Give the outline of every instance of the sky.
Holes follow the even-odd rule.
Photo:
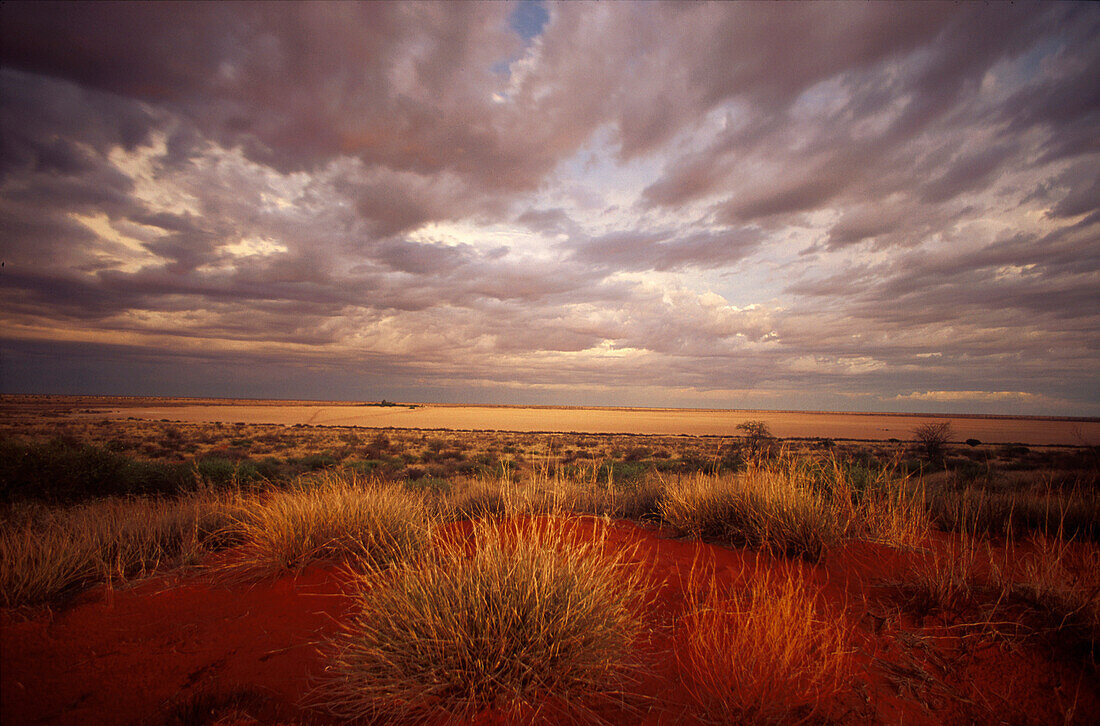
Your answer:
[[[0,15],[0,392],[109,394],[817,410],[1100,415],[1100,4],[962,3],[217,3],[61,4],[4,2]]]

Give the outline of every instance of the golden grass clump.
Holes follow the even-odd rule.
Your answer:
[[[114,582],[145,575],[158,568],[195,564],[206,554],[228,543],[235,504],[231,499],[207,494],[172,500],[111,499],[64,509],[33,507],[12,514],[0,524],[0,602],[9,607],[47,602],[98,582]]]
[[[318,693],[323,706],[340,717],[424,722],[465,719],[490,710],[530,721],[551,712],[595,719],[597,706],[623,696],[635,666],[632,651],[641,627],[639,611],[644,597],[640,568],[624,559],[629,553],[605,551],[603,535],[579,536],[562,519],[542,518],[527,523],[482,521],[474,524],[471,541],[442,542],[436,550],[385,572],[373,572],[362,577],[361,611],[329,646],[325,681]]]
[[[845,538],[857,538],[905,548],[920,547],[932,525],[920,490],[911,486],[888,467],[871,471],[857,468],[858,478],[837,460],[783,456],[774,459],[749,462],[747,470],[736,474],[697,474],[665,482],[659,509],[662,518],[685,533],[779,554],[798,556],[816,562],[827,548]]]
[[[923,547],[932,529],[932,522],[921,488],[906,486],[904,482],[894,482],[892,486],[888,485],[866,493],[858,500],[847,517],[847,535],[899,548],[913,550]]]
[[[819,615],[815,595],[796,574],[763,569],[754,574],[746,587],[722,593],[693,567],[691,579],[695,595],[680,622],[677,655],[689,692],[702,719],[716,723],[763,724],[789,724],[807,721],[822,715],[835,697],[843,691],[850,664],[844,613]]]
[[[236,523],[242,543],[242,558],[236,566],[255,576],[298,570],[317,560],[355,559],[383,565],[413,556],[423,548],[430,538],[432,517],[422,497],[398,486],[328,475],[314,480],[301,480],[295,489],[274,490],[252,501],[241,512]]]
[[[733,475],[715,475],[697,474],[666,483],[660,507],[661,516],[670,524],[688,534],[702,538],[718,539],[734,545],[761,549],[776,554],[796,555],[813,560],[819,559],[827,547],[839,539],[843,531],[843,525],[833,508],[788,470],[781,467],[751,465],[747,471]]]

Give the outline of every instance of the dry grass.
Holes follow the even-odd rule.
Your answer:
[[[684,533],[699,537],[716,539],[736,545],[762,549],[775,554],[796,555],[817,560],[828,547],[839,539],[843,531],[843,524],[832,507],[803,483],[791,476],[791,470],[775,466],[750,466],[748,471],[735,475],[694,475],[666,482],[660,506],[661,517]]]
[[[1079,544],[1060,537],[1039,536],[1034,543],[1034,549],[1021,559],[1013,572],[1008,567],[993,571],[992,578],[1013,604],[1023,604],[1030,612],[1033,626],[1066,652],[1087,657],[1095,667],[1100,656],[1100,548],[1094,544]]]
[[[422,498],[396,485],[326,475],[300,481],[295,489],[270,491],[242,508],[236,524],[242,543],[242,557],[234,566],[252,575],[262,576],[300,569],[314,561],[355,559],[381,565],[415,556],[429,541],[433,518]]]
[[[783,456],[770,461],[752,462],[744,472],[728,475],[698,474],[665,482],[660,504],[661,517],[685,533],[778,554],[793,555],[817,561],[829,547],[846,538],[857,538],[909,549],[919,547],[932,527],[920,488],[911,486],[888,467],[868,472],[861,469],[858,479],[836,460]]]
[[[680,624],[681,637],[678,658],[696,708],[704,719],[715,723],[762,724],[786,724],[804,722],[819,716],[830,706],[830,700],[843,691],[850,664],[845,619],[842,613],[819,614],[815,595],[796,574],[760,569],[743,589],[719,592],[705,575],[693,569],[692,578],[696,594]]]
[[[931,515],[940,526],[948,530],[976,532],[994,535],[1019,535],[1036,532],[1055,537],[1060,532],[1068,537],[1100,541],[1100,493],[1091,487],[1075,486],[1061,490],[1039,485],[1013,491],[999,491],[982,488],[965,487],[957,490],[939,487],[929,492],[928,503]]]
[[[654,479],[626,482],[604,481],[599,478],[600,462],[596,462],[570,476],[563,475],[560,470],[550,471],[548,467],[537,467],[516,480],[508,475],[492,478],[483,477],[458,481],[451,489],[443,504],[444,515],[450,519],[476,519],[488,517],[511,517],[527,515],[574,514],[605,516],[638,520],[656,515],[662,490]]]
[[[143,576],[161,567],[196,564],[203,556],[231,541],[230,527],[236,505],[232,497],[207,494],[173,501],[139,500],[109,500],[63,509],[35,507],[15,512],[0,524],[0,602],[9,607],[51,601],[94,583],[110,583]]]
[[[913,550],[920,548],[927,540],[932,528],[932,521],[925,502],[922,488],[918,486],[911,489],[896,481],[891,485],[880,488],[861,498],[848,516],[848,535],[902,549]]]
[[[931,551],[915,561],[903,582],[897,584],[907,608],[921,615],[943,612],[966,617],[963,626],[1010,637],[1040,637],[1066,653],[1086,657],[1096,667],[1100,641],[1100,548],[1091,543],[1080,543],[1057,536],[1037,535],[1027,546],[1009,541],[998,556],[989,542],[972,534],[953,533],[945,547]]]
[[[923,616],[935,612],[948,612],[959,613],[996,602],[998,594],[990,592],[990,573],[994,566],[993,555],[988,543],[982,543],[974,535],[957,533],[950,537],[945,546],[921,553],[911,564],[904,583],[899,583],[907,608]]]
[[[490,709],[530,721],[553,711],[558,718],[595,719],[594,707],[622,694],[634,666],[631,649],[640,630],[639,610],[643,596],[639,567],[625,564],[624,553],[606,553],[602,536],[579,537],[560,519],[542,519],[534,527],[513,523],[475,523],[472,541],[441,544],[439,550],[395,567],[390,573],[372,572],[362,579],[361,611],[330,646],[326,681],[319,693],[324,706],[338,716],[424,722],[465,719]]]

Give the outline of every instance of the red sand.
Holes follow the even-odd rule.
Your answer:
[[[28,621],[9,611],[0,620],[3,648],[0,681],[0,719],[6,724],[163,723],[170,707],[201,691],[249,689],[264,705],[250,712],[264,723],[330,723],[325,715],[299,706],[323,664],[312,644],[334,631],[351,606],[337,567],[313,567],[298,575],[248,586],[219,585],[194,577],[159,577],[121,591],[94,590],[60,613],[41,612]],[[833,550],[819,566],[672,537],[667,533],[617,521],[608,528],[608,547],[634,548],[631,558],[650,571],[656,594],[650,615],[652,634],[642,648],[651,668],[640,689],[653,698],[640,714],[614,711],[605,714],[610,721],[655,724],[693,723],[673,651],[677,640],[670,627],[685,606],[692,563],[710,566],[722,587],[735,587],[759,568],[794,568],[820,588],[823,605],[835,612],[845,609],[852,624],[855,692],[828,712],[840,722],[918,724],[992,722],[1060,723],[1076,697],[1076,717],[1087,724],[1100,712],[1100,690],[1080,663],[1053,661],[1036,646],[954,637],[943,627],[916,624],[896,607],[882,581],[900,579],[908,556],[884,546],[856,542]],[[572,520],[581,533],[602,525],[595,519]],[[487,717],[478,723],[501,723],[499,718]]]
[[[295,577],[229,589],[193,579],[154,578],[132,589],[110,592],[101,589],[83,596],[83,602],[54,615],[47,613],[31,621],[3,623],[3,672],[0,678],[0,718],[4,723],[119,724],[162,721],[156,717],[176,698],[215,685],[222,688],[253,687],[266,694],[268,716],[298,720],[297,704],[309,689],[309,675],[321,667],[311,643],[330,633],[351,602],[343,595],[339,580],[330,569],[312,568]]]

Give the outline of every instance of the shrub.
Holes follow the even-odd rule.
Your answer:
[[[337,463],[336,458],[328,454],[313,453],[302,457],[299,461],[306,471],[318,471],[334,467]]]
[[[636,461],[612,461],[605,462],[599,467],[597,475],[603,481],[609,483],[639,480],[646,472],[646,468],[643,463]]]
[[[389,573],[370,572],[362,581],[361,610],[341,635],[329,643],[326,681],[320,693],[323,705],[339,717],[420,721],[465,720],[491,708],[527,721],[548,714],[541,707],[549,702],[555,710],[584,715],[596,703],[622,693],[633,668],[632,650],[641,625],[636,613],[642,594],[637,567],[624,567],[623,553],[608,554],[601,539],[574,535],[561,520],[541,520],[532,525],[479,523],[474,529],[472,543],[456,542],[441,545],[438,552],[399,565]]]
[[[207,485],[217,488],[224,488],[231,485],[238,485],[249,482],[259,477],[259,469],[255,463],[248,461],[233,460],[219,457],[208,457],[195,462],[194,467],[196,475]]]
[[[149,494],[176,494],[194,487],[194,475],[186,465],[134,460],[106,448],[57,439],[43,443],[26,443],[7,439],[0,442],[0,498],[8,501],[33,500],[61,503],[73,503],[101,497]]]
[[[913,431],[914,437],[930,461],[938,461],[942,459],[946,445],[950,440],[953,433],[950,422],[941,422],[937,423],[929,422],[917,426]]]
[[[745,446],[749,457],[754,459],[772,453],[774,438],[765,421],[747,421],[737,425],[737,429],[743,433]]]

